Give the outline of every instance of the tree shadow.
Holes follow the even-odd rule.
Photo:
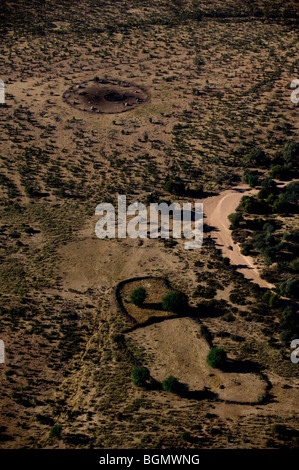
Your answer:
[[[227,311],[227,309],[226,305],[221,305],[219,301],[207,300],[203,301],[196,306],[198,307],[189,307],[188,312],[183,316],[188,316],[194,318],[217,318],[224,315]]]
[[[249,360],[243,360],[245,361],[237,360],[228,360],[226,365],[224,369],[223,367],[223,372],[228,373],[248,374],[249,373],[259,373],[261,372],[261,368],[259,364],[253,361]]]
[[[237,193],[244,193],[249,191],[249,189],[247,188],[233,188],[231,189]]]
[[[219,232],[220,231],[218,227],[212,226],[205,223],[203,224],[204,232],[204,233],[217,232]],[[205,215],[204,218],[206,217]]]
[[[219,399],[217,394],[207,389],[205,386],[203,390],[189,390],[188,385],[180,382],[176,386],[176,390],[169,395],[176,395],[182,398],[189,399],[201,401],[206,399],[213,400]],[[147,390],[158,391],[163,391],[162,383],[151,377],[149,382],[145,385]]]
[[[179,390],[176,394],[182,398],[190,399],[200,401],[208,399],[209,400],[217,400],[219,396],[215,393],[211,391],[206,389],[200,390],[189,390],[186,386],[186,389]]]
[[[186,191],[185,190],[185,195],[191,198],[198,199],[204,199],[210,197],[219,195],[218,194],[218,193],[211,191],[205,191],[203,190],[201,191],[190,189]]]
[[[164,312],[161,302],[144,302],[143,304],[143,308],[153,310],[159,311],[163,311]]]
[[[246,264],[240,264],[234,265],[236,264],[232,265],[231,265],[233,269],[244,269],[253,270],[254,268]]]
[[[32,197],[39,198],[45,198],[50,196],[50,193],[39,191],[34,191],[34,194],[32,194]]]

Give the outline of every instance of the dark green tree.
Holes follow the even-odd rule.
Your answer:
[[[164,187],[165,191],[166,191],[172,194],[179,195],[183,195],[185,192],[185,185],[183,181],[181,179],[177,178],[173,178],[167,180]]]
[[[49,434],[50,437],[53,437],[60,438],[62,429],[62,426],[60,424],[56,424],[52,427],[51,428]]]
[[[162,306],[165,311],[169,311],[175,313],[181,313],[188,308],[188,297],[183,293],[179,291],[171,291],[163,297],[162,304]]]
[[[281,295],[292,299],[299,299],[299,279],[292,277],[291,277],[285,281],[281,284],[280,283],[279,290]]]
[[[130,297],[131,300],[133,304],[139,307],[142,307],[146,298],[146,289],[143,287],[139,287],[133,291]]]
[[[293,181],[286,186],[285,191],[280,197],[283,203],[290,204],[297,204],[299,199],[299,182],[297,181]]]
[[[219,369],[223,369],[225,366],[227,361],[227,357],[226,353],[223,348],[213,347],[209,352],[207,358],[207,362],[210,367]]]
[[[178,380],[174,377],[170,375],[162,382],[162,387],[164,391],[171,393],[178,393],[179,389],[179,384]]]
[[[276,179],[281,179],[281,180],[288,177],[289,173],[289,169],[285,166],[278,164],[272,167],[269,174],[270,174],[270,177]]]
[[[268,160],[268,157],[263,150],[258,149],[255,149],[251,150],[243,159],[243,164],[248,167],[263,167],[267,164]]]
[[[282,154],[284,159],[287,163],[293,163],[299,156],[299,143],[293,141],[289,141],[283,148],[282,150]]]
[[[150,373],[148,369],[145,367],[141,366],[139,367],[135,367],[132,372],[132,376],[133,384],[136,386],[140,387],[144,387],[149,379],[150,377]]]
[[[241,212],[236,212],[234,213],[233,213],[228,216],[228,220],[230,221],[232,228],[234,228],[238,227],[240,223],[243,219]]]
[[[253,188],[254,187],[258,184],[259,176],[256,172],[247,170],[246,169],[243,175],[242,180],[243,181]]]

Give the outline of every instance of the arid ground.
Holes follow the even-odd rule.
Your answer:
[[[298,2],[232,0],[228,2],[208,1],[109,0],[57,1],[6,1],[0,21],[1,35],[0,77],[5,83],[5,104],[0,105],[1,152],[0,181],[0,338],[5,342],[5,364],[0,364],[0,448],[294,448],[299,446],[299,364],[292,364],[290,344],[281,334],[286,311],[292,313],[298,326],[298,298],[281,294],[276,276],[281,266],[255,252],[245,256],[242,245],[233,240],[227,216],[236,210],[242,196],[257,193],[290,143],[296,150],[299,140],[298,106],[290,100],[292,79],[299,78],[298,41]],[[102,202],[116,204],[119,193],[127,196],[127,202],[204,202],[204,244],[199,250],[185,250],[184,239],[97,239],[95,207]],[[168,393],[158,386],[135,387],[131,374],[136,365],[147,367],[156,386],[172,374],[185,388],[185,394]],[[298,213],[272,213],[263,221],[279,226],[277,232],[293,250],[298,230]],[[162,308],[162,298],[169,290],[162,280],[188,296],[189,308],[174,315]],[[229,361],[226,370],[212,369],[205,360],[212,346],[225,349]],[[142,286],[148,291],[147,304],[140,308],[132,304],[130,297],[133,289]],[[256,171],[259,181],[254,189],[244,182],[245,171]],[[290,164],[288,182],[297,179],[298,152]],[[286,259],[293,280],[298,283],[298,260]],[[115,290],[119,282],[140,278],[124,284],[120,292],[125,314],[116,302]],[[253,156],[267,156],[264,164],[254,160]],[[242,236],[252,236],[244,224]],[[265,215],[253,214],[255,220]]]

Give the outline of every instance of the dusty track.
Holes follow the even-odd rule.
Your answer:
[[[259,272],[254,263],[253,257],[242,255],[239,245],[234,242],[229,229],[230,223],[227,216],[235,211],[244,195],[255,195],[260,189],[252,189],[247,185],[241,185],[229,190],[227,190],[216,196],[209,197],[203,201],[204,209],[205,223],[212,228],[210,235],[215,241],[217,247],[221,249],[223,255],[229,258],[232,264],[237,270],[243,274],[245,278],[257,284],[261,287],[274,288],[275,286],[260,278]],[[285,187],[289,182],[277,182],[279,187]]]

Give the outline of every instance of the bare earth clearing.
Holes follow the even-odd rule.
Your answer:
[[[236,210],[243,196],[250,196],[258,193],[258,188],[250,189],[248,185],[240,185],[230,190],[222,192],[216,196],[209,197],[204,200],[204,222],[213,229],[210,233],[211,237],[216,241],[216,245],[220,248],[224,256],[228,257],[235,268],[244,275],[245,278],[256,283],[261,287],[270,288],[275,288],[275,286],[262,279],[252,257],[242,255],[239,244],[235,243],[232,238],[230,228],[230,223],[227,217]],[[287,185],[289,182],[279,182],[278,185],[281,188]]]
[[[281,306],[271,308],[251,280],[263,287],[273,287],[259,277],[259,267],[232,242],[227,215],[234,211],[243,195],[255,193],[240,185],[244,171],[244,161],[253,149],[266,152],[269,164],[256,168],[262,178],[267,177],[276,155],[291,141],[298,142],[298,107],[290,101],[290,82],[298,76],[298,23],[287,1],[208,0],[182,1],[173,0],[79,1],[8,0],[2,3],[6,14],[1,17],[1,78],[6,84],[6,106],[1,106],[0,219],[0,338],[5,341],[6,363],[0,366],[1,425],[0,448],[193,448],[254,448],[298,446],[298,366],[291,363],[289,345],[281,343]],[[218,195],[202,199],[213,243],[206,236],[201,250],[184,250],[184,240],[98,240],[95,235],[95,207],[102,202],[116,203],[118,194],[127,194],[127,202],[158,200],[192,202],[209,193]],[[133,326],[115,305],[114,288],[121,280],[152,275],[168,279],[172,287],[188,294],[191,310],[211,335],[213,346],[224,348],[232,364],[256,363],[272,384],[267,402],[251,405],[264,390],[265,382],[246,368],[224,372],[209,369],[205,361],[208,347],[198,323],[190,318],[160,319],[158,323],[125,333]],[[149,368],[158,381],[173,373],[194,392],[206,387],[224,399],[238,404],[182,396],[134,386],[131,375],[135,362],[116,339],[122,336],[130,341],[131,353]],[[131,287],[124,291],[127,307],[139,321],[162,312],[156,308],[135,309],[129,301]],[[146,281],[150,303],[159,303],[164,292],[163,286]],[[187,192],[176,194],[165,188],[172,177],[180,180]],[[272,425],[281,424],[291,431],[286,439],[272,433]],[[298,221],[292,213],[280,233],[294,230]],[[61,435],[53,436],[49,433],[55,425],[61,426]],[[187,430],[194,441],[184,442],[181,437]],[[220,251],[231,259],[231,267],[224,264]]]
[[[258,190],[250,189],[247,185],[235,187],[234,189],[225,191],[216,196],[204,200],[204,213],[206,218],[204,220],[208,225],[214,228],[210,233],[211,237],[216,241],[216,245],[220,248],[224,256],[229,257],[232,265],[248,279],[263,287],[269,288],[276,287],[261,279],[252,257],[242,255],[239,245],[233,241],[229,228],[230,224],[228,216],[235,211],[244,195],[254,195]]]
[[[170,312],[167,312],[162,309],[161,300],[170,290],[165,287],[163,280],[145,279],[141,281],[131,282],[124,285],[120,292],[123,302],[124,307],[130,316],[132,316],[138,323],[142,323],[153,317],[164,317],[169,316]],[[147,295],[145,302],[142,308],[139,308],[133,304],[130,299],[130,296],[133,290],[141,286],[146,289]]]
[[[149,363],[151,374],[155,379],[162,381],[169,375],[173,375],[182,383],[186,384],[190,390],[197,391],[207,389],[217,393],[220,399],[241,402],[257,402],[258,395],[263,396],[265,391],[265,382],[256,375],[247,371],[243,373],[229,372],[223,372],[209,367],[206,362],[206,358],[209,351],[209,346],[201,335],[199,325],[189,318],[168,319],[161,323],[141,328],[128,334],[143,346],[149,354]]]
[[[95,81],[84,82],[76,86],[73,86],[62,95],[65,101],[76,109],[86,111],[97,113],[101,113],[114,114],[132,110],[143,103],[149,100],[149,94],[143,89],[130,83],[113,80],[99,80]]]

